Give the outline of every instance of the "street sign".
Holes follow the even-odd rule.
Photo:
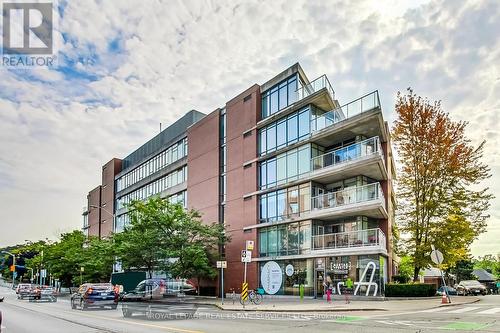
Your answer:
[[[247,240],[246,243],[246,250],[248,250],[252,251],[254,248],[254,241],[252,240]]]
[[[241,252],[241,262],[248,263],[252,262],[251,261],[251,258],[252,252],[253,251],[243,250]]]
[[[443,263],[444,258],[443,254],[438,250],[434,249],[431,253],[431,259],[434,263],[439,265]]]
[[[216,262],[217,268],[223,268],[223,269],[227,268],[227,261],[218,261]]]
[[[47,277],[47,273],[46,269],[42,269],[40,272],[40,276],[43,278],[46,278]]]

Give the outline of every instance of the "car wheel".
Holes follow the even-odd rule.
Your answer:
[[[74,301],[75,300],[71,300],[71,307],[72,309],[76,309],[76,305]]]

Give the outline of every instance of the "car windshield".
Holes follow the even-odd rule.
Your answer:
[[[461,284],[465,286],[478,286],[482,285],[477,281],[473,280],[468,280],[466,281],[462,281]]]

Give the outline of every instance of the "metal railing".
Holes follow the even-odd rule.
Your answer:
[[[385,204],[384,194],[379,183],[373,183],[366,185],[346,188],[336,192],[331,192],[319,195],[311,198],[311,206],[312,210],[333,208],[358,203],[375,200],[381,200]]]
[[[380,103],[378,91],[372,92],[346,104],[323,114],[315,116],[313,115],[311,119],[311,132],[318,131],[341,121],[370,110],[380,107]]]
[[[315,250],[359,247],[381,246],[386,247],[386,236],[380,228],[375,228],[371,229],[338,233],[334,233],[312,236],[312,249]]]
[[[313,171],[334,165],[340,164],[374,154],[381,154],[382,150],[378,136],[377,136],[353,144],[333,151],[313,158],[311,160],[311,170]]]
[[[297,95],[296,101],[300,100],[324,88],[326,88],[333,101],[335,98],[335,93],[326,75],[322,75],[308,84],[303,86],[296,91]]]

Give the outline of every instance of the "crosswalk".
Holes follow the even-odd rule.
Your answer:
[[[490,308],[478,306],[466,306],[462,307],[456,306],[451,307],[449,306],[445,306],[443,307],[435,308],[419,311],[421,313],[433,313],[437,312],[441,313],[458,314],[464,314],[471,313],[479,315],[491,315],[500,314],[500,307],[492,307]]]

